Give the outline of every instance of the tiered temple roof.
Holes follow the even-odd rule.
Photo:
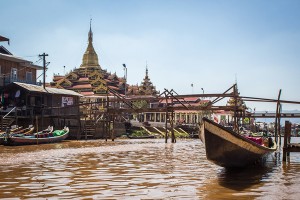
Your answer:
[[[146,74],[140,86],[129,86],[127,85],[125,77],[119,77],[114,73],[110,73],[102,69],[100,65],[98,60],[98,56],[93,46],[93,34],[90,23],[90,29],[88,33],[88,45],[82,59],[82,63],[79,68],[76,68],[64,76],[58,75],[54,75],[53,80],[50,84],[52,87],[61,88],[72,90],[77,92],[85,96],[102,96],[107,94],[108,88],[115,90],[118,94],[125,95],[125,87],[127,90],[126,95],[157,95],[158,93],[150,80],[148,73],[148,69],[146,66]]]
[[[120,78],[115,74],[108,73],[105,69],[104,71],[99,64],[98,57],[93,46],[93,35],[92,30],[90,25],[90,29],[88,35],[88,45],[82,59],[82,63],[79,68],[76,68],[64,76],[58,75],[54,75],[53,80],[54,81],[50,83],[52,87],[62,88],[72,90],[82,94],[86,96],[101,96],[107,93],[107,88],[110,88],[121,94],[125,94],[125,83],[126,83],[124,78]]]
[[[148,72],[148,67],[146,67],[146,73],[144,78],[140,85],[133,85],[128,88],[128,95],[152,95],[154,96],[159,94],[158,90],[157,92],[155,85],[154,87],[149,77]]]
[[[235,90],[237,96],[236,101],[237,99],[237,103],[235,105],[235,99],[234,97],[230,97],[229,100],[228,100],[226,105],[229,106],[237,106],[239,110],[240,109],[246,109],[247,107],[245,103],[239,96],[239,93],[237,88],[236,91]]]

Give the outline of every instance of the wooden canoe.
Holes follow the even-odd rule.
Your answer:
[[[133,136],[127,135],[128,138],[133,139],[150,139],[157,138],[153,135],[149,135],[139,136]]]
[[[206,118],[203,118],[203,123],[199,136],[201,140],[205,146],[206,154],[207,159],[220,166],[228,168],[239,167],[245,167],[251,165],[260,160],[261,160],[271,153],[275,152],[277,148],[276,143],[272,141],[270,147],[264,146],[257,143],[249,139],[244,136],[239,134],[216,123]]]
[[[61,141],[67,138],[69,133],[69,129],[70,128],[66,127],[63,129],[59,131],[63,131],[61,135],[55,135],[55,131],[54,131],[50,133],[44,133],[40,132],[29,136],[12,136],[8,137],[6,142],[3,144],[6,145],[12,146],[17,145],[24,145],[39,144],[52,143],[56,143]]]
[[[22,128],[22,126],[21,126],[17,128],[11,129],[9,133],[9,137],[15,135],[31,135],[33,133],[34,129],[35,128],[31,125],[27,128]],[[7,135],[6,134],[8,133],[4,132],[2,133],[0,133],[0,145],[3,145],[5,143]]]

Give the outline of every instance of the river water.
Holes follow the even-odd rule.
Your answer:
[[[227,170],[213,164],[206,160],[204,147],[199,139],[178,140],[176,144],[165,143],[163,139],[156,139],[134,140],[117,139],[113,142],[101,140],[87,141],[67,141],[55,144],[10,147],[0,146],[0,199],[119,199],[267,199],[300,199],[300,153],[291,153],[290,162],[282,162],[282,153],[279,152],[269,157],[266,163],[262,166],[254,166],[239,170]]]

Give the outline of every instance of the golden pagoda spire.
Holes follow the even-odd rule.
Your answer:
[[[146,73],[145,78],[148,79],[148,70],[147,61],[146,63]]]
[[[98,56],[94,49],[93,44],[93,34],[91,26],[91,23],[92,19],[90,19],[90,29],[88,35],[88,46],[83,56],[82,63],[80,67],[81,68],[100,68],[100,66],[98,60]]]

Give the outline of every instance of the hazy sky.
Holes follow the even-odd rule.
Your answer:
[[[6,43],[0,43],[10,50],[13,54],[35,62],[39,59],[37,55],[44,52],[50,55],[46,58],[50,63],[46,81],[51,81],[54,73],[64,74],[64,67],[66,73],[75,68],[80,66],[83,54],[86,51],[90,19],[92,17],[92,28],[94,36],[94,47],[98,55],[101,67],[120,76],[124,76],[122,64],[126,63],[128,70],[128,84],[136,84],[141,82],[145,74],[146,62],[148,65],[149,75],[154,85],[162,92],[164,88],[173,89],[179,94],[202,93],[201,87],[205,93],[222,93],[237,81],[240,94],[246,96],[277,98],[279,89],[282,89],[282,99],[300,101],[300,0],[294,0],[184,0],[33,0],[0,0],[0,34],[11,39],[10,46]],[[258,110],[275,110],[276,104],[259,104],[247,103],[247,105]],[[283,109],[300,109],[300,106],[283,105]]]

